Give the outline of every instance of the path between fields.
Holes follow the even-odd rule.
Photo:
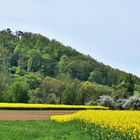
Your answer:
[[[62,115],[71,114],[77,111],[71,110],[0,110],[0,120],[46,120],[50,119],[51,116],[56,115]]]

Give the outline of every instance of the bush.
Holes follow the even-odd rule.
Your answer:
[[[108,107],[111,109],[114,109],[115,107],[115,103],[113,99],[109,96],[100,96],[100,100],[99,98],[98,103],[99,101],[98,105]]]
[[[115,103],[115,109],[121,109],[119,110],[124,109],[123,106],[127,100],[128,99],[119,98],[121,99],[116,100]]]
[[[125,103],[124,103],[122,107],[125,109],[138,110],[140,110],[140,98],[136,97],[131,98],[127,99]]]
[[[29,90],[28,86],[26,82],[17,80],[18,81],[14,81],[7,87],[6,91],[7,92],[3,95],[6,102],[10,102],[21,103],[27,103],[29,99],[28,94],[28,90]]]

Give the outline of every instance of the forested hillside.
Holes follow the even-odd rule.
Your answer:
[[[140,88],[140,80],[138,77],[116,69],[111,68],[111,67],[99,62],[88,55],[85,55],[80,53],[74,49],[59,42],[55,40],[51,40],[41,35],[28,32],[17,31],[13,33],[10,29],[0,31],[0,102],[18,102],[41,103],[52,103],[75,104],[85,104],[91,102],[96,103],[100,96],[104,95],[108,95],[116,99],[121,98],[127,98],[136,94],[139,96]]]

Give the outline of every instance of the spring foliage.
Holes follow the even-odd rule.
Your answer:
[[[122,97],[126,98],[133,95],[135,83],[139,84],[139,78],[131,74],[126,73],[117,69],[114,69],[99,62],[92,58],[88,55],[84,55],[80,53],[74,49],[59,42],[54,39],[51,40],[39,34],[35,34],[28,32],[17,31],[14,33],[9,29],[0,31],[0,101],[15,102],[45,103],[52,103],[59,104],[57,103],[74,104],[85,104],[92,100],[96,100],[102,95],[110,95],[114,94],[114,98]],[[115,87],[114,93],[112,87]],[[120,83],[125,83],[120,85],[119,87]],[[21,90],[20,92],[19,87]]]

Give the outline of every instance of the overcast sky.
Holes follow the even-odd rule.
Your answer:
[[[140,76],[140,0],[0,0],[0,30],[8,28],[11,28],[13,31],[18,30],[40,33],[50,38],[50,39],[54,38],[59,41],[76,49],[84,54],[88,54],[99,61],[116,68],[127,71]]]

